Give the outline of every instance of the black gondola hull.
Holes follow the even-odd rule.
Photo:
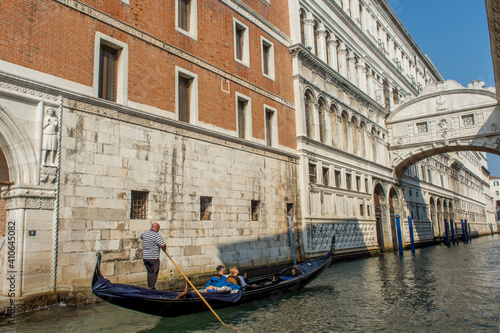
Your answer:
[[[94,273],[92,291],[98,297],[110,303],[129,309],[153,315],[165,317],[171,317],[208,311],[208,308],[194,291],[181,298],[177,298],[179,292],[159,291],[151,290],[141,287],[112,283],[100,274],[100,253],[98,259]],[[235,294],[225,293],[201,293],[213,309],[220,309],[271,297],[278,298],[282,295],[302,288],[312,281],[330,265],[332,258],[332,250],[327,255],[312,261],[299,264],[289,268],[303,273],[297,276],[282,276],[274,282],[268,277],[251,280],[249,284],[258,284],[255,288],[249,287],[249,290],[239,292]]]

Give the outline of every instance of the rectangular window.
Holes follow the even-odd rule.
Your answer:
[[[364,205],[362,204],[360,204],[360,216],[364,216]]]
[[[342,182],[341,171],[337,170],[335,172],[335,186],[338,188],[340,188],[342,184],[341,184]]]
[[[119,52],[118,50],[107,45],[101,43],[100,48],[99,75],[98,97],[104,99],[112,101],[116,101],[117,74]]]
[[[265,111],[265,126],[266,134],[265,132],[266,139],[266,143],[269,147],[273,145],[273,135],[274,111],[266,108]]]
[[[176,76],[177,84],[176,88],[177,98],[176,105],[177,119],[180,121],[196,124],[198,117],[198,94],[197,75],[176,66]]]
[[[178,83],[178,89],[179,97],[178,95],[179,109],[179,120],[185,122],[190,122],[190,99],[192,79],[183,76],[179,76]]]
[[[358,193],[360,190],[361,192],[361,178],[360,176],[356,176],[356,185]]]
[[[200,196],[200,220],[211,220],[211,213],[212,201],[212,197],[206,197],[202,196],[201,198]]]
[[[329,184],[329,168],[327,167],[323,167],[322,170],[323,185],[328,186]]]
[[[235,58],[237,61],[249,67],[249,44],[248,29],[245,25],[238,21],[234,19],[234,38]]]
[[[496,191],[496,194],[497,196],[500,195],[500,191]]]
[[[350,173],[346,173],[346,188],[349,190],[351,190],[352,184],[352,175]]]
[[[262,63],[262,69],[263,75],[269,78],[274,80],[275,75],[274,56],[274,47],[272,43],[265,39],[261,37],[261,41]]]
[[[370,205],[367,205],[367,216],[371,216],[371,212]]]
[[[237,103],[238,111],[237,118],[238,116],[238,135],[239,137],[244,139],[246,136],[246,111],[248,103],[248,101],[242,99],[238,99]]]
[[[190,9],[191,1],[189,0],[178,0],[178,27],[186,31],[188,31],[190,22],[189,23],[190,17],[190,13],[191,7]]]
[[[131,191],[131,204],[130,219],[146,219],[147,205],[148,192],[144,191]]]
[[[253,221],[257,221],[259,220],[260,210],[260,201],[256,200],[252,200],[251,203],[251,220]]]
[[[423,122],[421,123],[417,123],[416,125],[418,134],[428,133],[428,127],[427,122]]]
[[[365,192],[368,193],[369,193],[369,182],[367,178],[365,180]]]
[[[176,18],[175,16],[176,24],[176,30],[192,38],[197,39],[197,0],[175,0],[176,10]]]
[[[309,181],[311,184],[315,184],[316,182],[316,165],[312,163],[310,163],[309,166]]]

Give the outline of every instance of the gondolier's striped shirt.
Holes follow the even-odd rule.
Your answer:
[[[140,238],[143,239],[143,259],[158,259],[160,252],[160,247],[166,244],[165,243],[161,236],[157,232],[153,230],[148,230],[148,231],[140,235]]]

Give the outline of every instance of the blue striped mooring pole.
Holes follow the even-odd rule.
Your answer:
[[[411,249],[412,253],[415,253],[415,245],[414,240],[413,227],[412,218],[410,215],[408,218],[409,227],[410,241],[411,245]]]
[[[403,247],[402,240],[401,229],[400,216],[398,215],[396,215],[396,222],[398,241],[399,252],[402,256],[403,252]]]

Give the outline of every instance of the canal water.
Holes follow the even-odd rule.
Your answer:
[[[278,299],[262,301],[217,311],[222,320],[242,332],[494,332],[499,333],[500,297],[500,235],[475,238],[468,244],[461,243],[450,247],[440,245],[417,249],[414,255],[409,251],[405,251],[403,256],[390,252],[380,256],[335,263],[306,288]],[[95,305],[76,307],[59,306],[30,313],[17,315],[15,325],[0,323],[0,331],[33,332],[229,332],[235,331],[221,326],[210,312],[174,318],[160,318],[124,309],[105,303]]]

